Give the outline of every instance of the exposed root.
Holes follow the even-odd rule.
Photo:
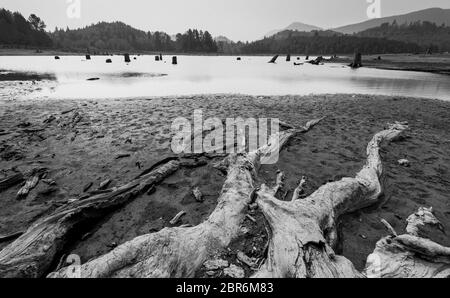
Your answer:
[[[399,236],[389,236],[382,239],[378,242],[374,251],[368,258],[365,271],[365,276],[379,278],[450,278],[450,247],[445,247],[426,238],[425,233],[421,231],[424,227],[441,229],[440,223],[432,213],[432,208],[420,208],[416,213],[412,215],[407,219],[408,225],[406,229],[407,233]]]
[[[407,129],[406,125],[398,123],[391,125],[387,129],[376,134],[368,145],[367,150],[367,162],[361,171],[353,178],[344,178],[340,181],[326,184],[304,200],[295,200],[288,202],[277,200],[273,195],[271,190],[264,185],[258,193],[259,198],[257,201],[271,228],[271,237],[267,261],[254,276],[262,278],[269,277],[362,277],[363,275],[356,270],[351,262],[343,257],[335,255],[333,249],[337,241],[336,222],[341,215],[369,206],[377,201],[382,191],[379,179],[382,173],[382,165],[379,151],[382,144],[396,139]]]
[[[230,243],[239,233],[241,224],[245,216],[245,211],[248,205],[253,200],[255,175],[262,158],[276,151],[280,151],[290,138],[298,133],[308,131],[322,119],[310,121],[304,128],[284,131],[272,136],[268,145],[248,154],[240,155],[231,155],[226,158],[227,172],[228,174],[218,201],[217,207],[207,220],[198,226],[187,228],[176,227],[163,229],[159,232],[138,237],[118,247],[109,253],[91,261],[81,266],[81,277],[193,277],[195,273],[207,260],[211,259],[230,244]],[[64,268],[50,275],[52,277],[67,277],[68,270]]]

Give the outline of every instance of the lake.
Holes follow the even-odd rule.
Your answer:
[[[319,66],[307,64],[294,67],[293,62],[304,62],[305,57],[293,57],[290,63],[281,55],[276,64],[267,63],[271,57],[250,57],[244,56],[240,62],[233,56],[178,56],[178,65],[171,65],[171,56],[164,56],[164,62],[156,62],[153,56],[132,56],[132,63],[125,63],[123,56],[92,56],[92,60],[86,61],[85,56],[61,56],[60,61],[48,56],[0,56],[0,70],[45,73],[53,74],[58,81],[51,87],[45,87],[27,95],[29,97],[84,99],[146,97],[159,96],[227,93],[234,93],[254,95],[286,95],[290,94],[301,95],[329,93],[354,93],[436,98],[450,101],[450,76],[427,73],[363,68],[353,70],[341,64],[329,63]],[[104,63],[109,58],[113,60],[111,64]],[[87,81],[91,78],[98,78],[98,80]]]

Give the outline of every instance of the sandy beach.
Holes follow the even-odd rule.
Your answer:
[[[399,233],[404,231],[406,217],[422,206],[432,206],[446,231],[450,229],[450,207],[448,197],[450,186],[450,103],[436,100],[349,94],[344,95],[290,96],[275,97],[232,95],[213,95],[155,98],[144,100],[0,100],[0,180],[19,172],[28,175],[34,170],[45,168],[48,173],[25,199],[18,200],[16,196],[20,184],[0,193],[0,236],[25,230],[37,219],[50,213],[58,207],[72,200],[82,199],[87,192],[97,189],[104,180],[111,179],[111,187],[125,184],[147,167],[173,154],[170,148],[172,120],[178,117],[192,118],[194,109],[202,109],[205,117],[274,117],[297,127],[314,118],[326,116],[325,120],[312,131],[293,140],[281,154],[277,165],[263,166],[258,174],[258,181],[272,184],[279,169],[286,174],[286,197],[290,197],[300,177],[304,175],[308,178],[306,194],[310,194],[321,185],[348,176],[352,176],[364,165],[366,145],[373,135],[389,122],[408,121],[410,128],[407,139],[393,144],[383,154],[385,170],[385,193],[380,204],[347,216],[341,220],[341,247],[337,252],[349,258],[359,270],[363,268],[367,257],[373,250],[376,242],[387,233],[379,218],[385,218]],[[187,224],[196,225],[205,220],[214,209],[224,181],[224,174],[214,168],[212,159],[203,166],[193,169],[182,169],[163,181],[151,194],[139,197],[128,204],[103,216],[101,221],[84,228],[64,252],[80,254],[83,263],[137,236],[157,231],[170,226],[169,221],[182,209],[187,213],[177,225]],[[255,240],[264,242],[264,234],[258,225],[246,222],[249,232],[233,246],[253,257],[263,252],[253,249]],[[203,203],[197,202],[191,194],[193,187],[199,187],[205,198]],[[440,233],[429,238],[449,247],[450,240]],[[397,161],[406,158],[411,162],[409,167],[400,166]],[[1,248],[10,242],[0,243]]]

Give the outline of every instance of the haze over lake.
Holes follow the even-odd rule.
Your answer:
[[[84,56],[64,56],[59,60],[46,56],[2,56],[0,60],[0,69],[11,71],[46,73],[54,74],[57,81],[55,88],[45,88],[26,95],[30,97],[69,98],[82,99],[148,97],[158,96],[226,93],[234,93],[256,95],[277,95],[296,94],[300,95],[330,93],[354,93],[436,98],[450,101],[450,81],[447,76],[421,72],[410,72],[364,68],[353,70],[342,64],[332,63],[317,66],[308,64],[294,66],[292,61],[287,63],[281,55],[276,64],[267,63],[271,57],[265,56],[244,56],[240,62],[231,56],[178,56],[178,65],[171,65],[171,56],[165,56],[163,62],[156,62],[153,56],[139,56],[126,65],[122,56],[92,56],[92,60],[86,61]],[[305,58],[293,56],[293,62],[304,62]],[[105,63],[109,57],[114,62],[110,64]],[[94,81],[87,81],[91,78],[99,78]]]

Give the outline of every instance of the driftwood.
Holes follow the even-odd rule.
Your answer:
[[[32,189],[36,187],[39,182],[40,178],[40,174],[35,174],[37,175],[34,175],[28,179],[23,187],[18,191],[17,195],[17,199],[21,199],[25,198]]]
[[[351,262],[345,258],[334,253],[333,248],[337,243],[337,237],[336,222],[341,215],[369,206],[376,202],[382,192],[382,187],[379,179],[382,173],[382,165],[379,153],[381,144],[397,139],[407,128],[404,124],[397,123],[392,125],[387,129],[376,134],[367,147],[367,162],[361,171],[353,178],[344,178],[340,181],[329,183],[323,186],[307,198],[288,202],[277,200],[274,196],[274,190],[264,185],[258,193],[257,203],[268,222],[270,227],[270,241],[267,259],[260,269],[254,276],[259,278],[308,277],[312,278],[319,277],[364,277],[361,273],[356,270]]]
[[[252,202],[255,185],[255,177],[261,158],[274,150],[279,150],[286,144],[289,139],[298,133],[306,132],[322,120],[318,119],[310,122],[301,129],[291,129],[272,136],[267,145],[253,152],[246,154],[233,154],[228,157],[228,174],[218,201],[217,207],[206,221],[197,226],[189,228],[166,228],[158,232],[141,236],[121,245],[110,252],[81,266],[81,277],[193,277],[198,269],[207,261],[211,259],[229,245],[232,240],[240,234],[240,226],[245,216],[248,204]],[[57,272],[53,273],[49,277],[66,277],[70,275],[65,267]]]
[[[101,217],[108,211],[123,205],[137,196],[144,193],[152,186],[158,183],[163,179],[176,171],[180,166],[180,161],[172,160],[160,166],[149,173],[140,177],[125,185],[111,192],[91,197],[84,200],[78,200],[61,207],[48,216],[34,223],[23,235],[3,249],[0,253],[0,277],[21,277],[34,278],[41,277],[47,273],[51,265],[61,252],[64,246],[71,241],[78,229],[83,225]]]
[[[0,180],[0,192],[8,189],[9,188],[14,186],[20,183],[24,180],[23,174],[22,173],[18,173],[18,174],[13,175],[2,180]]]
[[[405,234],[399,236],[395,235],[391,235],[382,239],[378,242],[374,251],[368,258],[366,264],[365,275],[369,277],[380,278],[450,278],[450,247],[445,247],[426,238],[426,234],[429,229],[438,229],[442,230],[442,226],[433,214],[432,208],[421,208],[407,219],[408,223]]]

